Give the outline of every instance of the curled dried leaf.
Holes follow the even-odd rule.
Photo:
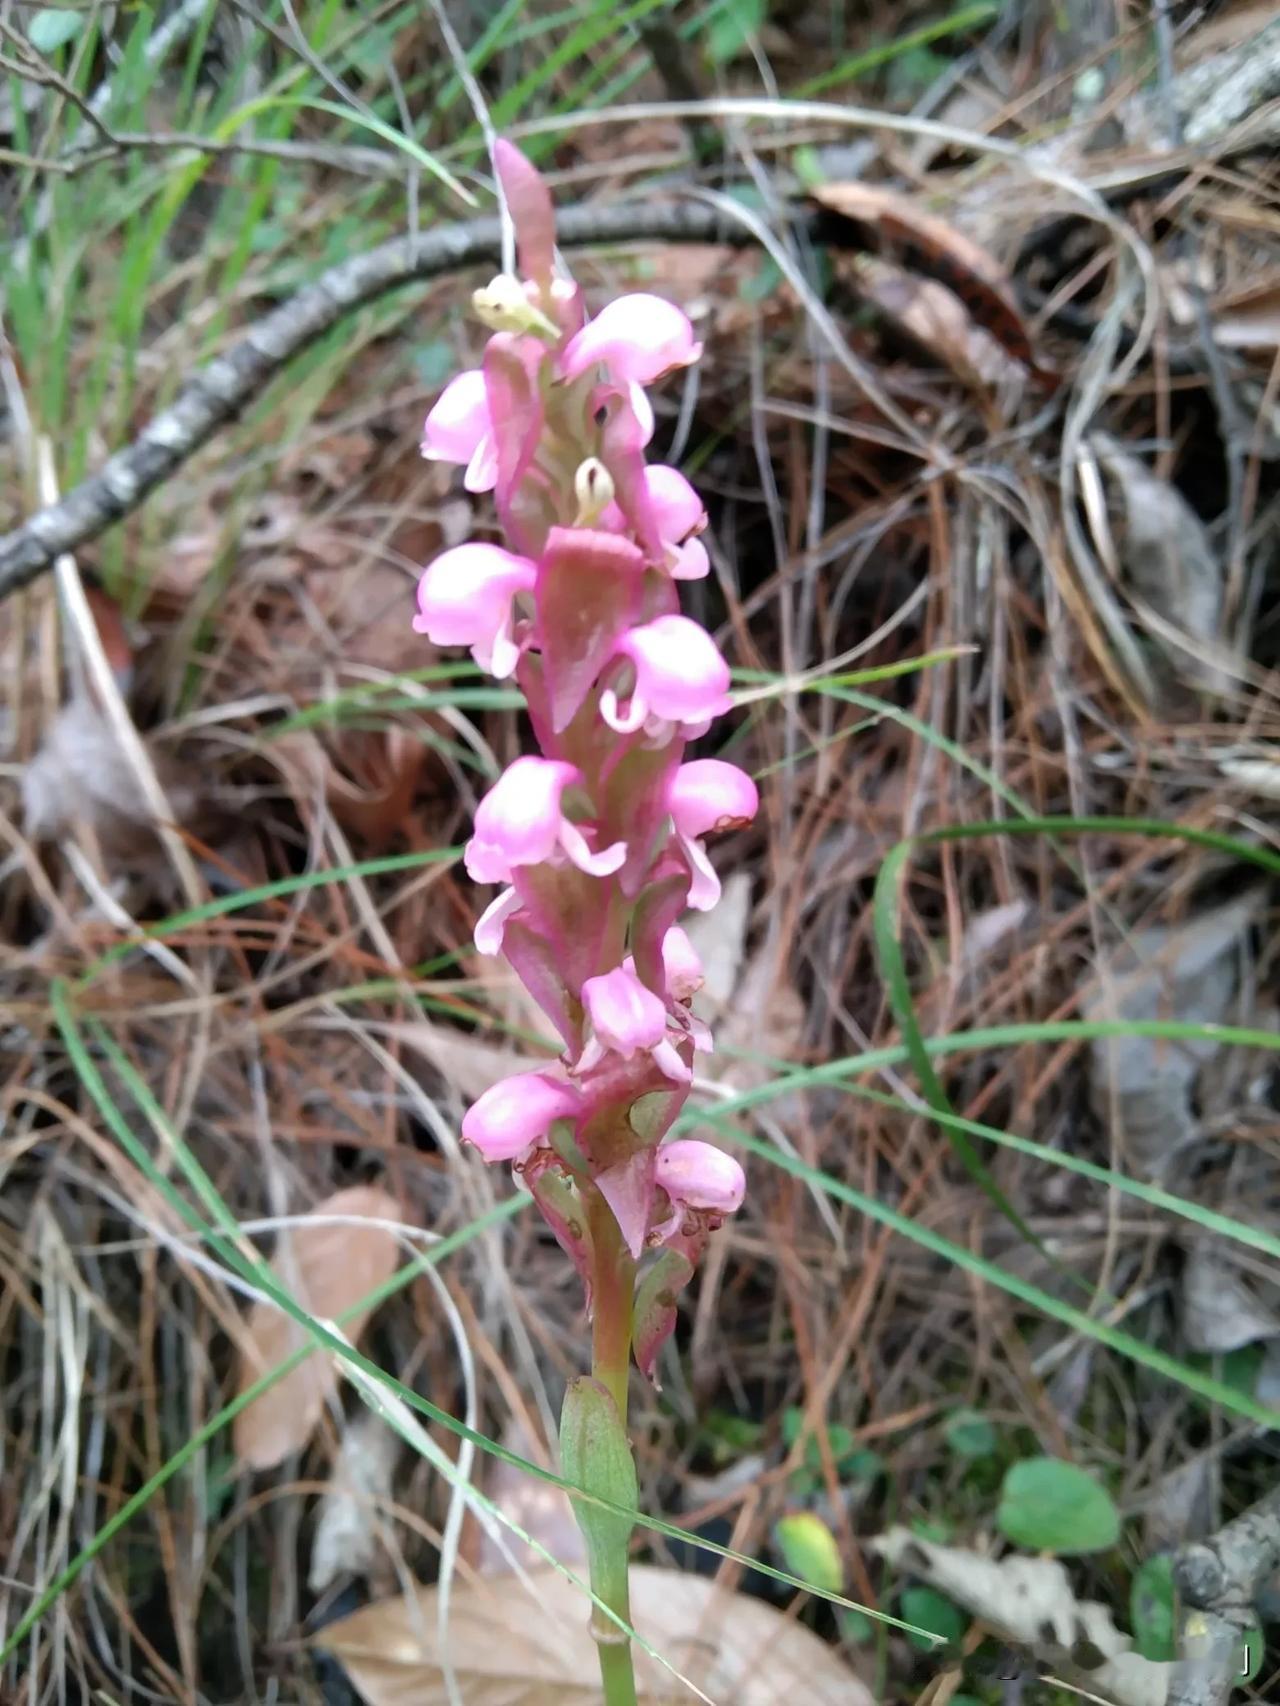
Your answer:
[[[869,1691],[820,1638],[763,1601],[727,1591],[707,1578],[649,1566],[636,1566],[629,1575],[633,1623],[673,1667],[712,1699],[740,1706],[790,1706],[801,1697],[808,1706],[874,1706]],[[455,1582],[451,1590],[448,1632],[450,1662],[466,1706],[600,1706],[597,1651],[588,1626],[589,1603],[581,1589],[549,1567],[525,1578],[534,1598],[524,1600],[524,1588],[510,1577]],[[436,1587],[423,1587],[413,1596],[379,1601],[324,1629],[311,1642],[338,1657],[367,1706],[446,1706],[449,1696],[440,1666]],[[637,1682],[641,1706],[661,1701],[689,1701],[689,1688],[669,1671],[637,1651]]]
[[[397,1264],[399,1205],[387,1191],[375,1186],[356,1186],[332,1194],[282,1234],[270,1267],[282,1285],[313,1317],[335,1320],[391,1276]],[[315,1350],[236,1416],[232,1439],[237,1456],[252,1469],[268,1469],[305,1446],[339,1377],[327,1352]],[[239,1388],[244,1390],[307,1343],[305,1330],[270,1302],[257,1301],[250,1310],[241,1347]],[[357,1344],[370,1315],[363,1309],[344,1324],[346,1337]]]

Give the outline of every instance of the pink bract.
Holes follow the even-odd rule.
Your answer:
[[[581,1095],[569,1084],[544,1073],[522,1073],[499,1081],[482,1094],[462,1119],[461,1137],[477,1147],[487,1162],[512,1161],[543,1141],[556,1119],[575,1117],[581,1106]]]
[[[611,301],[570,340],[560,361],[563,378],[573,380],[595,365],[603,364],[617,383],[646,385],[676,368],[690,365],[699,358],[702,348],[686,315],[673,304],[650,293],[633,293]]]
[[[419,615],[414,620],[415,630],[428,636],[436,645],[468,645],[477,662],[501,680],[514,671],[520,653],[513,639],[513,602],[518,593],[532,590],[538,573],[535,562],[489,543],[473,542],[449,549],[434,560],[421,577],[418,592]]]

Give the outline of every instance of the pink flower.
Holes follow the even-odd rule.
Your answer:
[[[614,299],[569,340],[561,359],[561,375],[567,380],[574,380],[593,366],[604,364],[612,381],[626,391],[641,428],[643,443],[653,435],[654,416],[643,387],[676,368],[692,365],[703,352],[687,316],[673,304],[650,293],[633,293]]]
[[[668,786],[667,802],[680,844],[690,865],[691,882],[686,903],[695,910],[709,911],[719,899],[720,884],[700,839],[708,833],[739,827],[752,821],[759,807],[759,796],[755,783],[740,768],[720,760],[704,759],[682,764]]]
[[[667,990],[671,999],[682,1004],[688,1003],[703,985],[705,981],[702,963],[686,932],[678,926],[672,926],[665,934],[662,944],[662,961]]]
[[[647,385],[673,369],[690,365],[700,358],[702,347],[687,316],[673,304],[650,293],[632,293],[612,300],[569,341],[562,356],[562,375],[567,380],[575,379],[595,365],[604,364],[617,383]]]
[[[643,725],[655,736],[663,732],[663,725],[676,725],[691,737],[704,732],[712,719],[728,709],[729,670],[710,636],[693,619],[670,613],[629,631],[618,644],[618,652],[631,660],[636,673],[627,710],[622,712],[615,689],[608,688],[601,695],[601,711],[605,721],[618,733],[631,733]]]
[[[689,481],[675,468],[661,464],[651,464],[646,468],[645,482],[649,499],[663,539],[674,544],[682,543],[690,534],[702,531],[707,526],[707,516],[701,499]]]
[[[594,853],[580,829],[562,814],[561,798],[566,787],[583,781],[581,773],[574,764],[527,755],[514,761],[484,797],[477,809],[473,835],[464,848],[464,864],[475,881],[489,883],[510,881],[514,867],[544,863],[560,850],[580,869],[595,877],[610,874],[626,861],[626,844],[621,842]]]
[[[606,1048],[628,1060],[640,1052],[648,1052],[667,1077],[687,1082],[691,1074],[667,1036],[668,1014],[664,1002],[641,982],[633,968],[621,966],[608,973],[587,979],[582,986],[582,999],[593,1029],[597,1047],[585,1051],[576,1070],[585,1071],[597,1064]]]
[[[476,661],[500,680],[510,675],[518,663],[519,649],[513,638],[513,601],[518,593],[530,591],[536,582],[537,566],[529,559],[484,542],[471,542],[448,550],[435,559],[422,576],[418,590],[419,613],[413,623],[415,631],[425,634],[437,645],[469,645]]]
[[[700,497],[686,478],[676,468],[654,463],[646,469],[645,482],[649,506],[665,548],[665,567],[673,580],[703,579],[709,571],[709,559],[705,548],[695,536],[707,526],[707,516]]]
[[[583,1104],[579,1092],[571,1085],[543,1072],[521,1073],[499,1081],[482,1094],[463,1117],[461,1132],[463,1139],[475,1145],[488,1163],[513,1160],[543,1142],[556,1119],[575,1117]]]
[[[745,1197],[745,1175],[738,1162],[717,1147],[697,1140],[680,1139],[664,1144],[657,1151],[655,1181],[667,1194],[675,1211],[686,1208],[722,1215],[736,1212]]]
[[[484,372],[478,369],[464,371],[450,381],[427,416],[422,443],[422,453],[426,458],[466,465],[464,485],[468,491],[480,493],[492,490],[497,481],[498,465]]]

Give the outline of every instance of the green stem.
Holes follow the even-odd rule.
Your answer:
[[[624,1433],[626,1429],[635,1273],[635,1262],[624,1245],[613,1213],[598,1191],[589,1192],[588,1215],[593,1251],[592,1375],[612,1396]],[[591,1629],[597,1643],[605,1706],[637,1706],[630,1640],[614,1622],[594,1610]],[[627,1536],[620,1533],[618,1544],[605,1557],[592,1557],[592,1588],[603,1603],[630,1625]]]

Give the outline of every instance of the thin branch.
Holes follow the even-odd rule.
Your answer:
[[[1207,1540],[1184,1546],[1175,1559],[1174,1574],[1178,1593],[1187,1610],[1183,1623],[1182,1654],[1171,1675],[1166,1706],[1222,1706],[1242,1680],[1247,1667],[1246,1634],[1258,1622],[1255,1601],[1258,1590],[1280,1565],[1280,1491],[1278,1487]]]
[[[124,151],[184,151],[213,156],[251,155],[344,170],[366,176],[390,179],[406,179],[409,169],[403,159],[392,151],[369,146],[300,141],[292,139],[246,138],[217,139],[193,133],[116,131],[111,144],[81,143],[68,149],[54,161],[33,161],[29,164],[70,174],[80,173]]]
[[[152,419],[131,445],[111,456],[101,468],[55,504],[36,513],[24,525],[0,539],[0,599],[33,580],[63,552],[73,551],[134,510],[222,427],[242,411],[291,360],[351,312],[408,283],[420,282],[498,258],[501,230],[495,217],[440,226],[418,236],[398,238],[335,266],[253,326],[241,341],[188,380],[171,406]],[[706,205],[626,203],[612,207],[580,206],[563,210],[557,220],[558,241],[567,248],[633,241],[753,244],[752,232]]]

